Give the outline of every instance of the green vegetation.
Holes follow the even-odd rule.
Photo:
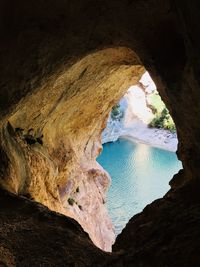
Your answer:
[[[153,112],[155,116],[151,122],[149,123],[149,127],[154,128],[159,128],[171,131],[171,132],[175,132],[176,130],[176,128],[172,118],[170,115],[168,110],[158,94],[159,93],[153,93],[149,98],[149,105]]]
[[[26,133],[25,130],[19,127],[15,128],[15,133],[16,133],[23,138],[23,139],[27,144],[32,145],[38,143],[41,145],[43,145],[43,134],[40,132],[36,132],[35,134],[34,129],[30,128],[32,129],[29,129]]]
[[[164,108],[161,113],[156,113],[155,117],[153,119],[149,124],[149,127],[154,128],[160,128],[164,129],[169,130],[172,132],[175,132],[176,130],[175,125],[171,116],[170,115],[168,110],[166,109],[168,108]]]
[[[151,106],[156,109],[157,112],[159,113],[163,112],[162,111],[165,107],[165,105],[158,93],[159,92],[155,92],[149,95],[151,96],[148,97],[148,101],[150,105]]]
[[[72,198],[68,198],[68,201],[69,205],[73,206],[73,205],[75,202],[76,201]]]
[[[120,104],[116,104],[116,105],[112,107],[111,114],[111,118],[114,120],[121,120],[119,119],[123,118],[123,113],[120,109]]]

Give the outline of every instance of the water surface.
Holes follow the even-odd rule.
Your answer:
[[[112,183],[107,196],[107,204],[110,216],[115,226],[116,234],[119,234],[131,217],[135,214],[143,210],[143,208],[154,200],[163,196],[169,189],[169,182],[173,176],[182,166],[175,153],[152,147],[144,144],[134,143],[131,141],[123,139],[119,139],[117,142],[104,144],[102,153],[97,160],[110,174],[112,179]]]

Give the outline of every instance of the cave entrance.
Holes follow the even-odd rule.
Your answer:
[[[94,244],[103,250],[110,251],[115,238],[112,225],[105,204],[105,195],[109,186],[109,176],[96,161],[101,149],[100,138],[105,121],[111,108],[116,104],[131,85],[136,85],[144,71],[144,66],[135,52],[127,47],[112,47],[94,51],[77,59],[73,59],[69,65],[63,66],[48,78],[46,84],[23,100],[23,105],[9,116],[9,124],[4,127],[3,137],[7,140],[3,144],[3,148],[10,156],[10,151],[14,151],[13,158],[18,163],[10,169],[17,174],[13,183],[12,171],[7,179],[3,181],[3,187],[18,194],[24,194],[30,198],[47,206],[51,209],[62,213],[76,220],[89,235]],[[144,171],[149,174],[150,172],[144,162],[152,162],[146,160],[150,154],[150,147],[143,144],[138,144],[136,149],[134,149],[137,166],[133,164],[134,168],[130,173],[138,172],[140,165]],[[123,193],[119,190],[117,194],[124,201],[120,204],[124,211],[125,204],[130,202],[133,207],[138,206],[134,202],[135,193],[131,193],[124,189]],[[138,182],[146,189],[145,197],[150,189],[151,184],[156,185],[158,180],[148,183],[137,174]],[[122,115],[116,106],[113,110],[113,115],[117,118]],[[14,138],[14,143],[18,144],[22,153],[10,142],[10,138]],[[134,212],[130,211],[128,220],[135,213],[140,211],[143,207],[139,208]],[[119,173],[123,174],[122,169],[116,168],[121,165],[114,167],[117,171],[117,178]],[[151,70],[157,82],[157,77],[152,66]],[[19,162],[25,163],[26,173]],[[138,91],[139,98],[141,90],[134,88],[135,92]],[[27,136],[35,142],[27,142]],[[144,194],[140,196],[138,191],[139,199],[144,199]],[[144,206],[153,199],[144,202]],[[119,158],[126,153],[119,153]],[[119,218],[123,218],[124,214],[120,214]],[[121,181],[127,176],[123,175]],[[107,207],[112,211],[116,209]],[[146,107],[150,110],[150,104]],[[138,115],[141,109],[137,109]],[[105,143],[104,147],[110,145]],[[120,144],[124,143],[119,139]],[[126,167],[127,163],[121,166]],[[154,165],[154,160],[150,166]],[[129,195],[129,200],[125,197]],[[126,218],[124,225],[128,221]]]
[[[175,153],[178,141],[174,122],[160,96],[155,85],[148,72],[145,72],[138,84],[130,87],[122,99],[112,109],[108,118],[107,125],[102,134],[103,151],[97,160],[111,176],[111,186],[108,192],[107,203],[108,210],[115,228],[116,236],[120,233],[131,217],[137,213],[141,212],[143,208],[154,200],[163,196],[169,189],[169,182],[175,173],[177,173],[182,166]]]

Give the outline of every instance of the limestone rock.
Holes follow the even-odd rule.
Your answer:
[[[0,11],[0,30],[1,34],[0,53],[0,168],[0,185],[5,189],[18,195],[23,195],[42,203],[52,209],[76,218],[79,222],[84,218],[79,216],[88,202],[87,197],[83,205],[77,201],[79,192],[75,190],[80,187],[80,194],[95,191],[89,201],[89,210],[96,208],[104,218],[103,225],[100,219],[91,231],[91,237],[103,249],[110,247],[113,234],[111,225],[103,203],[106,187],[109,183],[108,178],[96,163],[95,159],[101,149],[100,136],[110,109],[121,97],[129,86],[136,83],[144,70],[142,64],[149,71],[157,86],[161,95],[172,115],[177,127],[179,141],[178,154],[183,163],[183,170],[171,183],[175,200],[172,205],[165,199],[148,209],[139,218],[139,229],[134,218],[127,232],[136,235],[146,222],[146,234],[138,233],[138,237],[142,236],[141,244],[139,238],[136,245],[132,243],[132,235],[128,239],[126,229],[119,239],[127,238],[127,245],[117,241],[116,246],[117,252],[113,254],[103,254],[96,248],[92,248],[93,254],[83,254],[82,258],[77,258],[76,251],[87,253],[91,247],[87,237],[81,229],[64,223],[64,227],[69,228],[70,243],[58,221],[53,227],[48,227],[53,217],[47,217],[48,223],[42,224],[44,209],[34,221],[34,207],[24,204],[16,197],[17,206],[16,213],[8,198],[1,207],[2,213],[7,213],[0,220],[2,226],[0,234],[1,250],[4,265],[29,266],[41,263],[45,266],[98,266],[99,261],[101,266],[159,266],[160,259],[163,266],[188,266],[187,258],[191,260],[193,266],[199,266],[199,199],[190,185],[199,190],[200,166],[200,114],[199,110],[200,96],[199,91],[200,53],[199,1],[179,0],[172,1],[166,0],[123,0],[98,1],[82,0],[16,1],[2,0]],[[97,225],[104,228],[103,235],[96,240],[93,235]],[[167,235],[166,220],[170,222],[174,235]],[[178,193],[184,185],[187,190],[187,201],[182,200],[185,195]],[[101,239],[107,231],[111,234],[102,246]],[[19,227],[19,219],[28,223],[29,227]],[[154,210],[154,206],[157,212],[156,219],[151,211],[146,221],[146,212]],[[49,246],[45,247],[47,235],[50,235]],[[196,199],[190,202],[194,194]],[[67,200],[74,197],[74,202]],[[102,260],[105,255],[111,256]],[[155,224],[151,228],[151,220]],[[63,249],[59,251],[61,242]],[[74,213],[79,209],[78,216]],[[163,255],[167,248],[168,254]],[[162,231],[165,236],[160,237]],[[149,242],[145,243],[145,236]]]

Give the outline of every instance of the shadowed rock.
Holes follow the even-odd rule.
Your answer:
[[[144,67],[149,71],[176,124],[179,141],[178,156],[182,161],[184,169],[170,183],[174,192],[169,195],[174,199],[169,201],[168,197],[154,203],[141,214],[134,217],[128,226],[119,237],[115,246],[116,253],[108,256],[92,246],[88,238],[78,226],[78,230],[67,224],[73,237],[69,244],[56,215],[45,218],[45,224],[40,229],[41,223],[33,214],[35,206],[20,198],[2,193],[1,216],[0,220],[1,228],[0,238],[3,263],[9,266],[39,266],[99,266],[150,266],[190,266],[186,256],[194,266],[199,266],[198,249],[199,199],[194,188],[199,189],[200,159],[200,92],[200,31],[199,22],[200,6],[199,1],[179,0],[172,1],[166,0],[123,0],[103,0],[99,1],[81,0],[20,1],[2,0],[0,4],[0,30],[1,34],[0,53],[0,70],[1,74],[0,87],[0,183],[1,187],[17,195],[24,195],[45,205],[51,209],[76,219],[89,234],[95,244],[105,250],[110,250],[114,237],[113,229],[104,204],[105,195],[109,184],[109,175],[94,161],[101,150],[100,136],[110,109],[121,97],[129,86],[137,82],[144,71]],[[189,205],[184,199],[186,195],[178,193],[182,186],[187,193],[187,199],[193,199]],[[65,242],[61,251],[57,250],[59,242]],[[73,206],[68,203],[70,197],[76,201]],[[30,136],[26,143],[23,137],[27,132]],[[53,231],[48,226],[56,220]],[[46,211],[42,209],[39,213],[42,218]],[[47,250],[45,243],[56,250]],[[172,229],[173,237],[165,228]],[[86,254],[77,259],[79,252]],[[25,227],[20,228],[25,220]],[[50,241],[44,240],[47,235]],[[91,247],[92,253],[87,254]],[[76,192],[78,186],[81,192]],[[26,222],[29,226],[26,232]],[[33,132],[28,133],[30,128]],[[18,206],[14,205],[15,200]]]

